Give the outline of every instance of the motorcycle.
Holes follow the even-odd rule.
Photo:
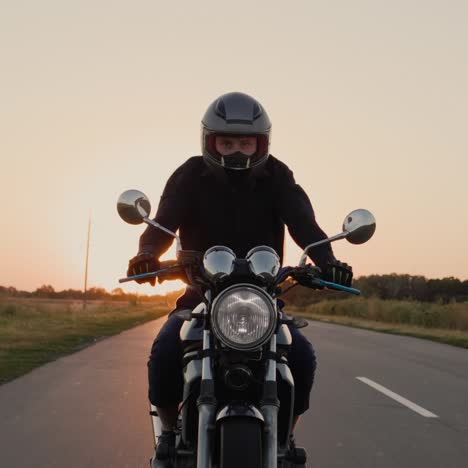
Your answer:
[[[287,325],[306,326],[308,322],[286,315],[278,305],[278,298],[284,292],[280,286],[287,279],[314,289],[332,289],[359,295],[359,290],[323,280],[320,276],[320,269],[306,264],[309,250],[319,245],[345,238],[354,245],[369,241],[377,227],[374,216],[368,210],[358,209],[346,216],[341,233],[307,246],[304,251],[297,267],[281,267],[277,253],[271,247],[259,246],[249,251],[245,259],[239,259],[229,247],[213,246],[204,253],[183,250],[179,236],[150,218],[151,206],[147,196],[136,190],[128,190],[121,195],[117,204],[118,213],[125,222],[132,224],[147,223],[174,237],[176,241],[176,260],[161,262],[161,270],[119,279],[121,283],[129,281],[159,277],[159,281],[181,279],[200,296],[200,304],[192,310],[179,310],[175,312],[185,321],[179,333],[183,348],[183,371],[184,385],[183,400],[179,407],[178,429],[175,453],[169,454],[175,468],[278,468],[289,468],[306,466],[306,450],[291,445],[290,440],[293,418],[294,394],[294,381],[288,365],[288,349],[293,341]],[[161,426],[155,406],[150,405],[155,443],[161,432]]]

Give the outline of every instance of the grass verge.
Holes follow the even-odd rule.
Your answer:
[[[467,327],[468,303],[442,305],[438,304],[429,304],[407,301],[387,301],[375,299],[352,298],[338,301],[333,300],[325,301],[302,308],[288,308],[292,314],[320,321],[387,333],[410,336],[426,339],[468,349],[468,331]]]
[[[16,378],[45,363],[78,350],[104,337],[110,336],[135,326],[160,317],[168,312],[168,309],[148,304],[129,305],[124,303],[91,302],[84,311],[80,302],[57,300],[46,301],[25,299],[0,303],[0,384]]]

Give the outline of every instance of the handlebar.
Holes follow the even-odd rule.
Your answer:
[[[298,273],[308,276],[307,284],[305,284],[296,279],[299,283],[311,288],[321,289],[324,288],[347,292],[354,295],[359,295],[361,294],[360,290],[329,281],[326,281],[320,278],[321,271],[319,268],[309,265],[305,267],[284,267],[278,276],[276,283],[277,284],[281,283],[289,277],[294,277],[294,275]]]
[[[342,291],[350,293],[356,295],[360,295],[361,291],[357,289],[345,286],[335,283],[319,279],[318,278],[318,282],[323,286],[329,289],[339,290]]]
[[[157,277],[160,281],[182,279],[186,278],[185,266],[199,262],[200,254],[197,252],[183,251],[186,255],[181,255],[178,260],[169,260],[160,262],[161,269],[157,271],[131,276],[119,279],[119,283],[149,279]],[[357,289],[321,279],[320,276],[320,269],[310,265],[305,267],[283,267],[277,277],[276,284],[283,282],[287,277],[292,276],[299,271],[310,276],[311,281],[307,286],[318,289],[325,288],[346,292],[355,295],[359,295],[362,293]]]
[[[157,271],[135,275],[119,279],[119,283],[123,283],[131,281],[149,279],[157,277],[162,281],[166,280],[179,279],[185,274],[183,269],[176,260],[168,260],[160,263],[161,269]]]

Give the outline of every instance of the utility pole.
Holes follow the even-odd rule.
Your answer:
[[[87,303],[87,292],[88,270],[89,250],[90,242],[91,220],[91,215],[90,213],[88,221],[87,240],[86,254],[85,267],[84,288],[83,305],[83,309],[86,309]]]

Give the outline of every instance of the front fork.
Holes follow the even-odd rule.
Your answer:
[[[276,333],[272,338],[270,344],[270,354],[267,365],[263,395],[260,405],[265,423],[265,430],[263,447],[264,453],[264,468],[277,468],[278,448],[278,421],[279,401],[277,392],[276,371]]]
[[[209,330],[205,329],[203,335],[203,349],[202,372],[200,395],[197,402],[199,414],[197,458],[197,468],[212,468],[212,445],[217,403],[214,393],[214,384],[212,371],[211,348],[211,335]],[[278,448],[278,420],[279,402],[277,391],[276,372],[277,368],[276,357],[276,335],[272,336],[270,344],[270,354],[267,365],[263,395],[260,406],[265,423],[265,430],[263,446],[263,452],[264,468],[277,468]]]
[[[197,402],[199,413],[198,438],[197,457],[197,468],[212,468],[212,447],[213,433],[215,425],[215,419],[217,403],[214,393],[214,384],[212,372],[211,349],[211,332],[206,328],[203,333],[203,346],[202,375],[200,389],[200,395]]]

